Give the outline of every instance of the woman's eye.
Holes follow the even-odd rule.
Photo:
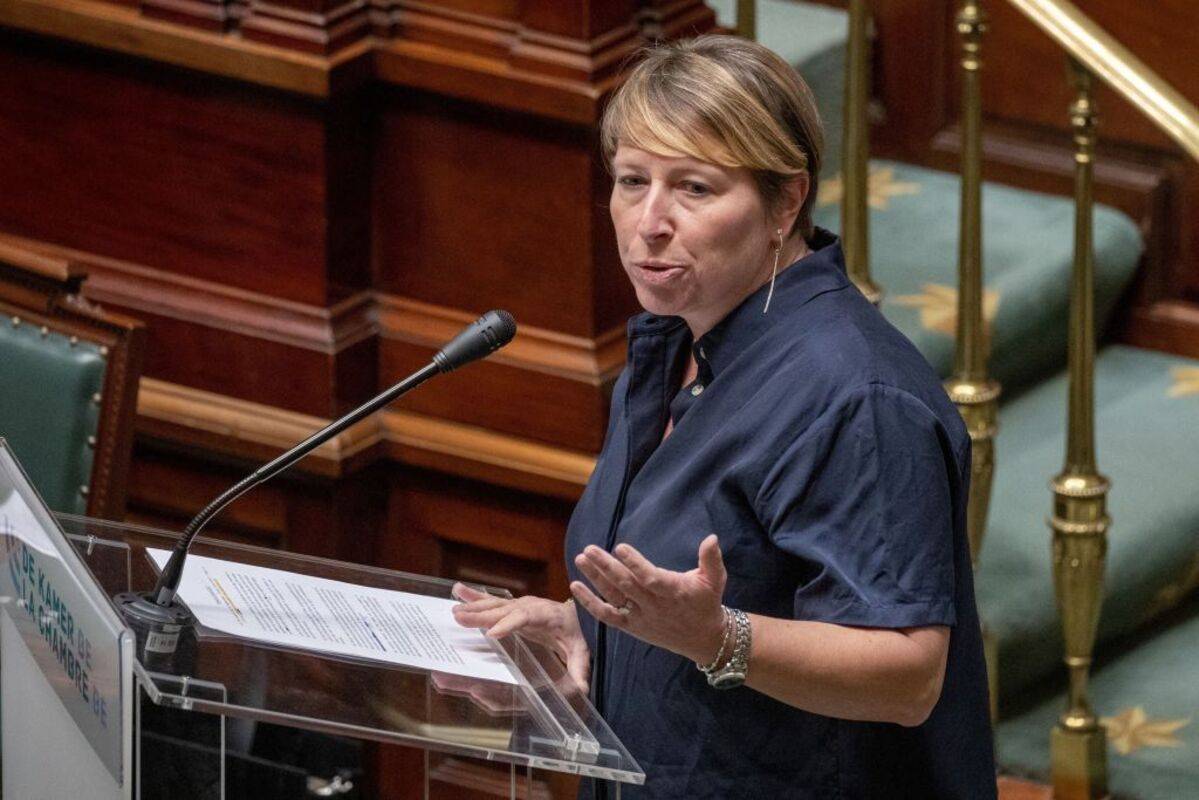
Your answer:
[[[630,187],[634,187],[643,185],[645,181],[640,176],[626,175],[618,178],[618,183],[623,186]]]
[[[683,189],[689,194],[695,196],[702,196],[708,194],[710,191],[709,187],[701,183],[691,181],[683,182]]]

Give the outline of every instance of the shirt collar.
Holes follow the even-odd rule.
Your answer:
[[[706,384],[726,365],[767,331],[779,324],[791,321],[798,309],[819,294],[849,285],[841,244],[838,236],[817,227],[808,244],[813,251],[778,274],[769,313],[763,314],[769,282],[753,292],[693,345],[693,353],[699,366],[701,380]],[[644,311],[630,319],[628,329],[629,340],[641,336],[666,334],[685,324],[681,318],[658,316]]]

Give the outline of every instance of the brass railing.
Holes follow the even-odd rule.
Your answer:
[[[1097,128],[1093,86],[1097,76],[1136,106],[1193,157],[1199,159],[1199,111],[1129,51],[1066,0],[1008,0],[1066,51],[1075,98],[1069,110],[1075,148],[1075,237],[1069,313],[1067,438],[1063,470],[1051,480],[1053,503],[1049,523],[1052,533],[1053,579],[1062,626],[1069,683],[1067,706],[1051,732],[1050,759],[1054,796],[1060,800],[1091,800],[1107,796],[1107,737],[1089,702],[1088,683],[1101,608],[1109,522],[1105,508],[1109,482],[1098,470],[1094,439],[1094,366],[1096,339],[1094,314],[1093,167]]]
[[[849,0],[848,7],[849,22],[843,127],[841,227],[844,253],[849,277],[868,299],[876,305],[881,302],[882,290],[871,278],[869,251],[868,173],[869,161],[869,123],[870,63],[869,11],[866,0]]]
[[[1190,155],[1199,160],[1199,110],[1068,0],[1007,0],[1066,51],[1075,98],[1069,109],[1075,149],[1075,243],[1068,328],[1068,398],[1066,449],[1063,470],[1050,481],[1054,502],[1048,522],[1052,532],[1053,582],[1062,624],[1069,683],[1067,706],[1051,733],[1051,770],[1054,796],[1060,800],[1096,800],[1107,795],[1106,743],[1104,730],[1089,703],[1088,682],[1102,599],[1109,519],[1106,512],[1107,479],[1098,472],[1094,441],[1094,361],[1095,357],[1093,217],[1093,164],[1096,140],[1095,77],[1131,102]],[[993,443],[1000,386],[986,375],[990,338],[983,315],[982,205],[981,44],[988,20],[981,0],[960,0],[956,27],[962,42],[963,100],[958,312],[954,372],[945,387],[963,415],[975,447],[967,522],[973,563],[977,566],[986,527],[994,465]],[[869,78],[868,11],[865,0],[849,0],[844,148],[842,225],[848,266],[856,284],[876,303],[882,292],[870,279],[867,238],[868,150],[867,114]],[[996,659],[993,641],[985,632],[994,712]],[[752,18],[754,3],[740,0],[738,10]],[[738,28],[752,35],[753,26]]]
[[[1073,4],[1064,0],[1007,0],[1054,40],[1075,60],[1134,105],[1194,158],[1199,160],[1199,110],[1177,91],[1157,75],[1130,51],[1095,23]]]
[[[994,471],[994,438],[997,432],[998,402],[1002,387],[988,376],[990,337],[983,314],[984,279],[982,253],[982,118],[981,97],[982,39],[988,24],[980,0],[963,0],[956,18],[956,28],[962,40],[962,165],[958,271],[959,281],[954,372],[945,385],[948,393],[962,415],[972,442],[971,481],[967,513],[967,527],[972,563],[977,570],[986,528]],[[989,685],[992,717],[997,716],[998,678],[998,652],[995,638],[984,622],[983,635]]]

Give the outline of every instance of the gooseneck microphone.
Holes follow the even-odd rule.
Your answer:
[[[230,503],[252,488],[268,480],[297,462],[324,442],[438,374],[447,373],[486,356],[509,343],[516,334],[516,324],[511,314],[502,310],[491,310],[467,327],[437,353],[428,365],[314,434],[255,471],[216,498],[197,514],[184,529],[152,592],[146,593],[125,593],[116,597],[120,609],[132,623],[139,634],[139,651],[144,644],[140,641],[143,626],[166,626],[176,629],[191,621],[191,614],[175,601],[189,547],[204,525]],[[159,636],[159,646],[168,644]]]

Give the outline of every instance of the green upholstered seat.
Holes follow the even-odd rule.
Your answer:
[[[1199,361],[1123,346],[1102,348],[1096,362],[1096,448],[1100,470],[1112,480],[1107,506],[1111,517],[1104,606],[1098,634],[1101,644],[1137,629],[1181,598],[1188,578],[1195,580],[1199,553]],[[1052,503],[1047,481],[1063,467],[1067,382],[1064,371],[1001,406],[991,515],[976,586],[981,613],[1000,641],[1000,698],[1004,702],[1015,700],[1036,681],[1059,672],[1062,646],[1050,570],[1050,531],[1045,521]]]
[[[124,513],[126,476],[130,457],[145,330],[141,322],[101,308],[80,295],[86,274],[65,257],[38,249],[15,237],[0,234],[0,430],[47,504],[56,511],[119,519]]]
[[[1073,200],[986,183],[983,192],[984,261],[987,317],[993,317],[991,371],[1009,394],[1057,371],[1065,364],[1069,277],[1073,258]],[[882,312],[913,341],[943,376],[951,371],[955,340],[958,232],[960,176],[895,162],[876,160],[871,163],[870,231],[872,276],[885,292]],[[1142,248],[1136,224],[1124,214],[1105,206],[1096,206],[1094,219],[1096,316],[1101,330],[1137,268]],[[815,216],[818,225],[839,231],[840,215],[836,183],[826,183]]]
[[[100,412],[97,400],[103,385],[105,362],[96,344],[71,340],[68,336],[24,322],[5,321],[0,326],[0,435],[7,440],[47,504],[56,511],[83,513],[87,505],[86,488],[89,484]]]
[[[1108,753],[1109,788],[1118,797],[1142,800],[1194,800],[1199,794],[1199,597],[1152,629],[1123,641],[1099,661],[1092,673],[1091,694],[1094,710],[1106,723],[1109,744]],[[1060,681],[1027,698],[1020,710],[997,727],[997,757],[1005,771],[1046,779],[1049,771],[1049,732],[1067,703]],[[1139,546],[1151,550],[1152,543],[1144,540]]]

